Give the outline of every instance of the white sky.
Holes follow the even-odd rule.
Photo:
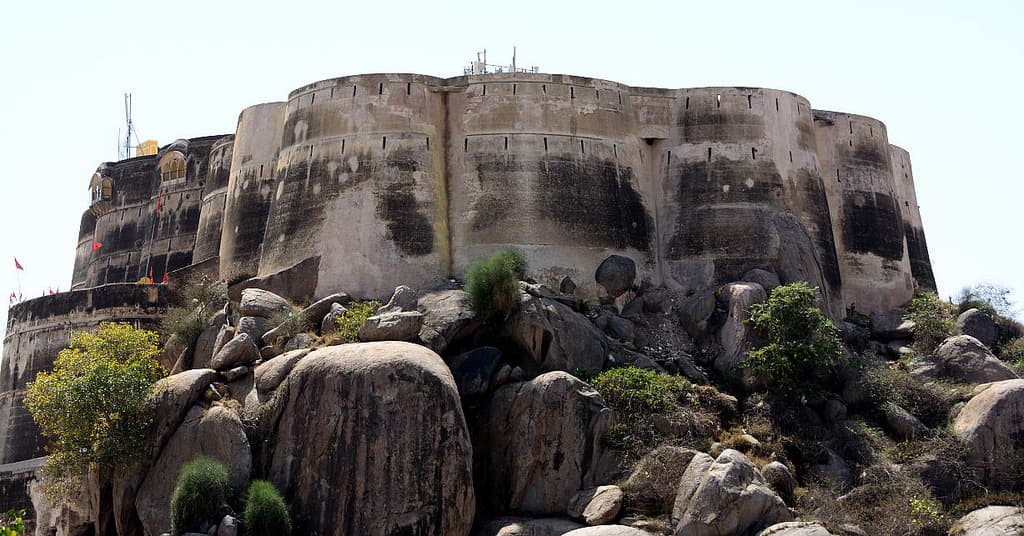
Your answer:
[[[357,73],[410,72],[455,77],[479,49],[487,48],[490,63],[508,63],[517,44],[519,65],[539,65],[544,72],[592,76],[635,85],[661,87],[733,85],[787,89],[808,97],[813,107],[874,116],[887,124],[891,142],[911,152],[919,201],[940,295],[953,295],[964,285],[988,281],[1013,287],[1018,302],[1024,302],[1023,254],[1020,243],[1024,180],[1019,163],[1024,104],[1018,92],[1024,85],[1024,1],[861,1],[857,2],[763,1],[578,2],[521,0],[514,2],[317,2],[288,1],[67,2],[6,0],[0,6],[0,162],[4,163],[0,204],[0,297],[20,287],[26,299],[69,287],[80,216],[88,204],[87,182],[98,163],[116,159],[118,129],[123,129],[123,92],[134,93],[134,120],[141,138],[166,143],[175,139],[233,132],[240,109],[253,104],[285,99],[289,90],[320,79]],[[24,273],[13,270],[14,256],[26,267]]]

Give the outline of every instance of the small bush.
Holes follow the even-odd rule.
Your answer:
[[[952,315],[953,311],[951,305],[944,303],[935,293],[921,293],[914,298],[907,308],[908,312],[906,319],[913,321],[914,325],[912,332],[914,336],[913,348],[922,355],[931,354],[941,342],[952,334],[955,323]]]
[[[1008,362],[1019,371],[1024,371],[1024,338],[1016,338],[1006,343],[1001,349],[1000,358]]]
[[[308,332],[312,327],[306,318],[293,309],[287,310],[282,310],[276,313],[270,318],[268,323],[273,329],[277,330],[277,336],[281,338],[288,339],[300,333]]]
[[[227,299],[226,286],[221,283],[211,280],[205,276],[201,276],[187,283],[174,297],[175,305],[169,308],[161,324],[161,331],[167,336],[176,335],[188,346],[194,348],[195,343],[204,330],[211,326],[211,321],[214,314],[223,307]]]
[[[812,386],[815,373],[832,369],[840,355],[840,344],[839,331],[832,323],[815,305],[818,291],[802,281],[774,288],[767,302],[752,305],[748,322],[753,325],[755,330],[767,343],[749,353],[745,365],[750,367],[754,377],[765,383],[769,389],[785,394],[803,391]]]
[[[952,403],[950,394],[937,385],[923,382],[916,377],[904,371],[891,369],[884,366],[871,366],[863,371],[861,380],[866,408],[873,415],[882,420],[886,403],[898,405],[919,419],[922,423],[931,428],[940,427],[946,423]]]
[[[175,536],[188,532],[198,532],[200,524],[206,521],[213,521],[222,505],[226,504],[230,490],[230,476],[227,467],[219,461],[205,457],[198,457],[183,467],[171,496],[171,516],[172,532]]]
[[[944,535],[949,527],[949,519],[944,513],[942,505],[933,497],[927,486],[919,479],[904,472],[894,471],[884,468],[872,467],[861,475],[862,484],[837,499],[841,492],[827,484],[813,483],[798,497],[798,510],[807,513],[806,517],[819,519],[829,527],[839,527],[845,524],[855,524],[868,534],[884,536],[923,535]]]
[[[593,387],[602,395],[607,403],[622,417],[630,418],[655,413],[660,413],[678,408],[690,393],[692,385],[684,378],[630,366],[610,369],[598,374],[592,382]]]
[[[504,249],[497,252],[487,259],[473,263],[467,271],[465,288],[475,309],[484,316],[491,318],[504,318],[510,313],[520,294],[519,281],[525,277],[526,265],[525,258],[521,252],[515,249]]]
[[[291,531],[291,524],[286,504],[283,498],[273,485],[266,481],[258,480],[252,482],[248,490],[244,516],[247,529],[246,533],[250,536],[288,536]]]
[[[0,536],[18,536],[25,533],[24,519],[26,515],[25,509],[17,510],[11,509],[0,516]]]
[[[377,310],[382,304],[378,301],[368,301],[366,302],[354,302],[347,305],[347,311],[336,318],[336,324],[338,328],[337,333],[337,337],[344,342],[359,342],[359,331],[368,318],[375,315]]]

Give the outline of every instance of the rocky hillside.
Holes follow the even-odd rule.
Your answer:
[[[853,315],[838,325],[843,345],[832,366],[798,371],[796,385],[785,391],[751,369],[748,354],[771,339],[748,322],[754,305],[765,302],[780,283],[775,274],[755,269],[738,282],[686,294],[637,282],[636,267],[620,257],[604,264],[595,277],[604,298],[586,302],[574,295],[575,282],[565,277],[557,289],[522,280],[508,314],[483,314],[457,282],[446,290],[421,291],[400,285],[385,304],[359,303],[340,291],[301,308],[293,305],[272,277],[233,284],[194,342],[168,339],[160,359],[170,372],[152,396],[158,411],[144,460],[88,475],[77,502],[53,506],[35,483],[36,534],[160,535],[171,531],[169,500],[181,467],[201,455],[224,462],[238,497],[252,479],[268,479],[286,497],[295,534],[354,535],[550,536],[735,535],[1024,534],[1024,383],[1011,341],[1021,327],[969,309],[927,349],[921,317],[902,309],[868,317]],[[237,496],[203,526],[210,535],[235,536],[244,525]]]

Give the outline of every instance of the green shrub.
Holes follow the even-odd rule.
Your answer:
[[[24,520],[26,513],[25,509],[17,510],[11,509],[0,516],[0,536],[18,536],[25,533],[25,529]]]
[[[1008,342],[1001,347],[1000,358],[1008,362],[1020,371],[1024,371],[1024,338],[1017,337]]]
[[[519,281],[525,277],[526,265],[525,257],[518,249],[501,249],[485,260],[477,261],[470,266],[467,272],[465,288],[475,309],[481,314],[490,318],[505,318],[510,312],[520,296]]]
[[[161,331],[167,336],[176,335],[188,346],[193,348],[201,333],[212,325],[211,321],[214,314],[223,307],[227,299],[226,288],[224,284],[211,280],[205,276],[201,276],[187,283],[174,297],[175,305],[169,307],[161,325]]]
[[[286,504],[283,498],[273,485],[266,481],[259,480],[251,482],[248,491],[244,515],[248,536],[288,536],[291,531],[291,525]]]
[[[312,329],[310,322],[301,313],[293,308],[279,311],[268,320],[269,325],[276,330],[277,337],[288,339],[300,333],[306,332]]]
[[[684,378],[631,366],[614,368],[602,372],[593,379],[592,384],[610,406],[622,417],[632,417],[654,413],[660,413],[678,408],[691,392],[691,384]]]
[[[941,342],[952,334],[955,323],[952,315],[953,311],[951,306],[940,300],[935,293],[926,292],[918,294],[908,305],[906,319],[915,322],[912,331],[914,337],[913,348],[923,355],[931,354]]]
[[[78,478],[91,463],[106,467],[138,457],[142,452],[147,432],[153,419],[154,409],[148,400],[155,383],[167,373],[155,358],[158,353],[156,333],[138,329],[126,323],[102,323],[95,334],[80,332],[73,333],[70,346],[57,354],[53,370],[40,372],[28,386],[24,400],[26,406],[42,433],[49,441],[47,446],[50,456],[44,469],[48,491],[53,499],[63,497],[74,489]]]
[[[205,457],[199,457],[185,465],[181,471],[171,496],[171,514],[172,534],[177,536],[186,532],[198,532],[200,524],[206,521],[213,521],[222,505],[226,504],[230,491],[230,476],[227,467],[219,461]]]
[[[375,315],[377,310],[382,304],[378,301],[368,301],[366,302],[353,302],[347,305],[347,311],[336,318],[336,324],[338,328],[337,333],[338,338],[345,342],[359,342],[359,331],[368,318]]]
[[[832,369],[840,355],[840,344],[839,331],[832,323],[816,306],[817,290],[801,281],[775,288],[766,302],[752,305],[748,322],[767,343],[749,353],[744,364],[750,368],[755,378],[763,382],[769,389],[785,394],[795,393],[814,386],[813,378],[816,372]]]
[[[946,423],[952,404],[952,397],[947,391],[933,383],[925,383],[918,378],[904,371],[891,369],[884,365],[869,367],[862,372],[861,385],[864,392],[864,403],[868,412],[881,420],[886,404],[895,404],[906,410],[931,428],[940,427]]]

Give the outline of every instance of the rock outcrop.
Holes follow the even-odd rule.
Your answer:
[[[986,383],[1018,378],[1017,374],[1009,367],[997,358],[977,339],[968,335],[958,335],[947,339],[935,350],[938,360],[939,374],[961,381],[971,383]]]
[[[637,273],[635,262],[630,258],[619,255],[609,255],[598,267],[595,274],[595,280],[610,296],[614,298],[633,288]]]
[[[825,527],[818,523],[814,522],[785,522],[773,525],[756,534],[759,536],[834,536]]]
[[[1024,469],[1024,395],[1024,378],[997,382],[987,386],[961,409],[954,422],[954,433],[965,442],[968,450],[967,462],[983,485],[999,489],[1008,489],[1017,483]]]
[[[960,333],[973,337],[990,349],[996,342],[998,333],[996,324],[990,315],[976,308],[972,308],[965,311],[959,315],[956,321],[956,326]]]
[[[617,518],[621,508],[624,495],[622,489],[614,485],[607,485],[579,491],[570,501],[567,512],[571,518],[584,521],[587,525],[601,525],[610,523]]]
[[[739,379],[749,386],[751,381],[749,372],[737,370],[736,366],[746,359],[748,351],[752,348],[755,336],[752,326],[746,322],[750,317],[750,306],[767,300],[767,293],[758,283],[740,282],[724,285],[719,293],[719,300],[726,305],[728,316],[720,331],[719,339],[723,352],[714,362],[714,366],[722,375]]]
[[[971,512],[958,520],[948,532],[948,536],[1007,536],[1024,534],[1024,508],[1008,506],[989,506]]]
[[[603,369],[608,353],[608,344],[603,333],[585,316],[554,300],[534,297],[523,294],[506,325],[507,334],[523,349],[541,372],[558,370],[572,372],[580,370],[598,371]]]
[[[428,293],[419,298],[417,307],[424,315],[424,321],[419,336],[424,344],[439,354],[443,354],[449,346],[456,343],[473,332],[481,323],[478,315],[472,306],[469,295],[461,290],[448,290]]]

